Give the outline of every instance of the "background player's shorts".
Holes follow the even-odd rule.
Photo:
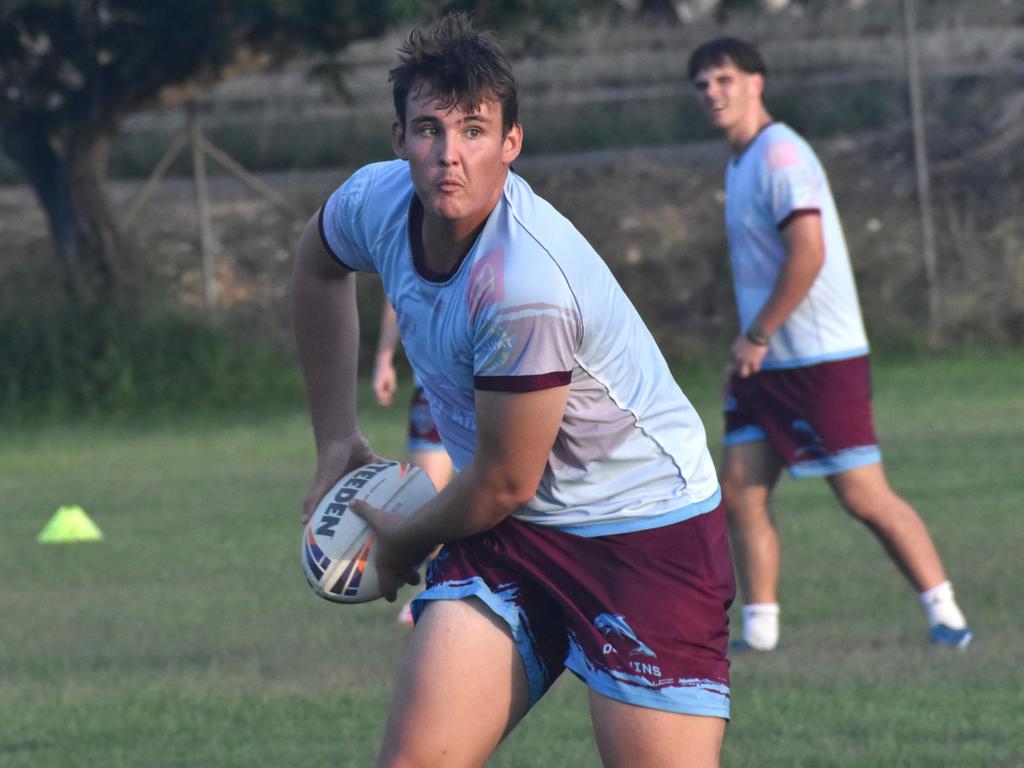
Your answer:
[[[716,510],[667,526],[637,532],[589,538],[508,518],[490,531],[445,546],[428,567],[427,588],[412,603],[417,618],[428,600],[479,598],[508,625],[526,669],[532,707],[566,666],[595,691],[615,700],[666,711],[729,718],[728,609],[736,592],[723,506]]]
[[[416,386],[414,390],[410,401],[409,412],[409,425],[406,449],[409,453],[445,450],[436,426],[431,415],[428,401],[422,387]]]
[[[725,446],[767,439],[780,455],[794,477],[834,475],[881,460],[872,421],[870,371],[868,356],[862,356],[804,367],[763,371],[746,378],[732,377],[725,406]]]

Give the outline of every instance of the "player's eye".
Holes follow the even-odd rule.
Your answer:
[[[483,133],[482,129],[473,127],[466,130],[466,136],[470,138],[477,138],[482,137]]]

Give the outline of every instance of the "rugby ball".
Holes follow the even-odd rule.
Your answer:
[[[368,602],[381,597],[374,557],[375,538],[372,529],[347,507],[350,501],[361,500],[374,507],[403,514],[411,514],[437,493],[427,474],[411,464],[391,461],[364,465],[339,479],[317,505],[305,526],[302,541],[302,564],[307,581],[317,595],[333,602],[348,603]]]

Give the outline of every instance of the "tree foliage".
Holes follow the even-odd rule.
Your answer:
[[[550,29],[569,21],[585,10],[615,5],[611,0],[244,0],[0,0],[0,123],[3,148],[21,170],[45,209],[67,296],[82,305],[113,298],[120,305],[133,301],[137,269],[131,250],[124,245],[104,190],[109,150],[123,120],[132,113],[185,100],[231,74],[281,62],[301,52],[337,54],[351,41],[379,35],[399,22],[455,11],[472,11],[482,25],[501,28],[526,21],[533,28]]]
[[[81,304],[112,297],[122,303],[131,300],[136,268],[116,228],[104,191],[107,151],[123,119],[132,113],[189,94],[234,72],[281,61],[302,50],[335,52],[354,40],[379,34],[398,20],[428,10],[429,0],[175,0],[0,0],[0,124],[4,149],[21,169],[46,211],[69,297]]]

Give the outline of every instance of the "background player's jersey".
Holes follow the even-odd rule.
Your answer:
[[[775,122],[764,129],[738,157],[730,161],[726,173],[726,198],[725,215],[735,292],[742,329],[748,329],[770,295],[787,253],[779,228],[797,212],[813,210],[820,212],[825,248],[825,261],[810,291],[773,336],[763,364],[764,369],[797,367],[865,355],[868,347],[846,244],[825,171],[810,146],[788,126]]]
[[[561,426],[535,497],[515,512],[517,518],[593,536],[655,527],[691,517],[717,507],[719,490],[702,422],[674,380],[651,335],[602,260],[575,228],[514,173],[509,173],[502,196],[468,254],[449,276],[430,275],[410,240],[410,216],[417,222],[422,209],[414,194],[407,162],[394,161],[365,166],[333,193],[321,211],[321,233],[328,250],[347,268],[380,273],[386,295],[395,309],[404,349],[426,392],[437,427],[457,469],[471,462],[476,444],[474,390],[526,392],[567,384],[571,387]]]

